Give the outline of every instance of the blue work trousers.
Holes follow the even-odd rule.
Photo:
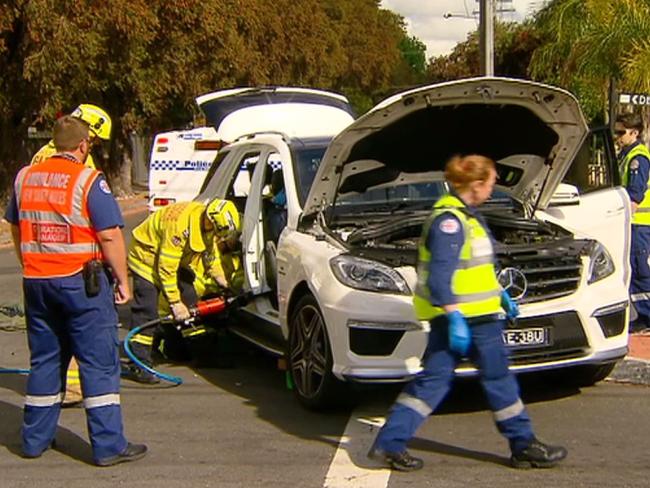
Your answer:
[[[100,293],[92,298],[87,296],[82,275],[79,273],[68,277],[44,279],[24,279],[23,283],[31,369],[27,384],[22,432],[24,453],[28,456],[37,456],[50,446],[55,436],[65,384],[66,370],[72,354],[78,361],[89,435],[95,460],[113,456],[124,451],[127,445],[123,430],[119,391],[120,371],[118,352],[117,317],[112,286],[106,273],[100,273]]]
[[[378,434],[375,445],[387,452],[399,453],[405,451],[407,442],[414,436],[417,429],[438,406],[449,392],[454,376],[454,371],[460,358],[448,349],[448,322],[444,315],[431,321],[428,345],[423,358],[423,371],[407,385],[396,401],[385,424]],[[502,337],[504,321],[500,320],[471,326],[472,340],[469,357],[480,370],[480,380],[499,431],[508,439],[512,451],[517,452],[527,447],[534,437],[530,420],[519,395],[519,388],[515,377],[508,369],[509,361]]]
[[[650,325],[650,267],[648,261],[650,254],[650,226],[640,225],[632,225],[631,240],[631,275],[630,292],[631,300],[639,316],[640,320]]]

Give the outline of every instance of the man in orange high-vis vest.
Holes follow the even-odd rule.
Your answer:
[[[102,174],[83,165],[89,151],[89,130],[86,122],[66,115],[56,121],[52,136],[58,152],[38,165],[23,168],[16,177],[13,197],[4,216],[12,225],[12,238],[24,272],[23,286],[31,369],[27,383],[22,431],[23,455],[28,458],[38,458],[54,441],[64,388],[65,371],[72,355],[78,360],[89,434],[95,463],[104,466],[139,459],[146,454],[146,446],[129,443],[124,437],[119,392],[120,373],[115,302],[126,303],[131,295],[128,283],[125,246],[121,229],[123,222],[119,208]]]
[[[112,121],[109,115],[101,108],[95,105],[87,104],[81,104],[69,115],[82,120],[89,124],[91,148],[101,139],[106,141],[110,140],[110,136],[112,125]],[[66,390],[62,404],[62,408],[77,406],[81,404],[82,398],[78,366],[74,356],[70,362],[66,377]],[[34,155],[30,164],[37,164],[48,159],[57,152],[53,141],[51,140],[46,144],[40,148],[38,152]],[[91,169],[97,169],[93,159],[92,154],[89,154],[84,164]]]

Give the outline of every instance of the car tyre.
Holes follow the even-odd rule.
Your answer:
[[[333,361],[330,344],[324,319],[316,300],[312,295],[306,295],[300,298],[291,316],[288,349],[288,363],[290,375],[294,385],[293,389],[299,401],[307,408],[317,410],[341,405],[345,395],[341,395],[346,385],[335,377],[332,372]]]
[[[608,377],[616,365],[616,363],[608,363],[601,365],[591,365],[574,367],[563,376],[568,384],[579,387],[585,387],[592,386]]]

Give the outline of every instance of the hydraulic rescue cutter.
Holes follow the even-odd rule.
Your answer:
[[[164,316],[148,322],[132,329],[127,335],[124,340],[124,348],[128,356],[137,366],[159,378],[178,385],[182,384],[182,378],[169,375],[156,370],[137,357],[130,346],[130,342],[133,337],[146,329],[158,326],[162,324],[172,324],[181,332],[191,329],[197,329],[198,324],[205,321],[209,317],[214,317],[224,312],[228,309],[234,306],[240,306],[248,300],[245,294],[232,297],[219,297],[198,301],[194,306],[189,309],[190,313],[190,318],[179,322],[174,319],[173,315]]]

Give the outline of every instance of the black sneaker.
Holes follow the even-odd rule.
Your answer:
[[[419,458],[411,456],[407,450],[400,453],[395,453],[387,452],[377,447],[373,446],[368,453],[368,457],[371,459],[388,464],[393,469],[399,471],[407,472],[419,470],[423,467],[423,460]]]
[[[156,384],[160,383],[160,379],[154,375],[142,369],[134,364],[124,364],[124,362],[121,366],[121,377],[130,380],[143,384]]]
[[[511,457],[511,465],[515,468],[521,469],[532,468],[549,468],[553,467],[567,457],[568,452],[564,447],[558,446],[550,446],[543,443],[535,438],[528,447],[517,453],[513,453]]]
[[[128,443],[126,448],[122,453],[112,456],[96,460],[95,464],[102,467],[111,466],[119,463],[139,460],[145,456],[147,452],[147,448],[146,445]]]

